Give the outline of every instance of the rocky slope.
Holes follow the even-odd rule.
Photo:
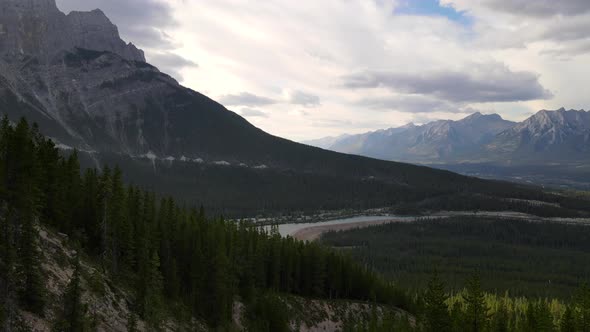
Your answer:
[[[62,302],[62,297],[74,271],[74,264],[77,253],[70,245],[67,235],[54,232],[44,227],[38,227],[40,241],[39,245],[42,256],[42,266],[45,284],[47,291],[48,304],[43,317],[35,315],[25,311],[20,312],[24,325],[36,332],[51,332],[53,322]],[[129,307],[133,297],[130,291],[119,285],[102,273],[100,269],[89,261],[81,259],[81,272],[82,302],[88,305],[88,317],[96,326],[98,331],[126,331],[131,311]],[[188,329],[186,323],[181,324],[169,318],[164,324],[164,331],[180,331]],[[149,330],[143,320],[138,320],[138,327],[140,331]],[[206,331],[204,325],[199,323],[195,320],[193,324],[197,330]]]
[[[72,247],[67,235],[55,232],[45,227],[38,227],[40,252],[42,253],[42,266],[49,305],[43,317],[21,310],[20,315],[24,329],[39,332],[50,332],[56,315],[62,302],[63,294],[73,274],[75,257],[77,253]],[[88,317],[96,326],[98,331],[113,332],[127,331],[128,321],[131,314],[130,303],[133,303],[133,294],[128,288],[109,278],[92,262],[81,259],[81,270],[82,302],[88,306]],[[292,331],[313,332],[341,330],[345,320],[353,316],[358,323],[370,319],[373,308],[369,304],[357,302],[343,301],[312,300],[293,296],[284,296],[280,298],[289,310],[290,324]],[[163,324],[163,331],[210,331],[208,327],[197,319],[185,319],[181,321],[171,316],[171,310],[169,316]],[[236,300],[233,314],[236,330],[242,330],[246,307]],[[396,308],[376,306],[377,314],[392,313],[405,316],[408,314]],[[138,318],[137,325],[139,331],[151,331],[144,321]],[[413,323],[415,318],[408,316],[409,321]]]

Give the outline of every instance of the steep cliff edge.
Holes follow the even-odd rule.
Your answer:
[[[117,27],[98,9],[90,12],[73,12],[67,15],[59,11],[54,0],[1,0],[0,5],[0,54],[8,61],[32,55],[36,56],[41,62],[49,62],[57,54],[63,51],[69,51],[76,47],[86,48],[99,51],[108,51],[119,55],[128,60],[145,61],[144,53],[132,44],[127,44],[120,39]]]

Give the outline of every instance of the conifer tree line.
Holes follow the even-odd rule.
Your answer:
[[[153,193],[123,183],[121,171],[117,168],[89,169],[82,172],[75,152],[68,156],[61,155],[53,142],[43,136],[35,125],[31,126],[24,119],[12,126],[5,116],[0,125],[0,279],[0,323],[4,328],[15,322],[17,306],[43,316],[47,301],[38,246],[38,223],[66,234],[109,276],[133,289],[135,296],[133,303],[134,313],[156,329],[172,308],[182,307],[211,326],[223,326],[231,320],[233,302],[238,298],[246,303],[256,302],[261,293],[286,293],[319,298],[363,300],[408,307],[410,303],[405,294],[367,268],[355,263],[347,256],[314,243],[308,244],[263,231],[249,224],[227,221],[220,217],[208,218],[203,209],[178,205],[172,198],[159,198]],[[85,308],[80,302],[79,275],[76,271],[65,294],[59,321],[60,331],[86,331]]]
[[[446,291],[445,283],[435,274],[432,278],[422,298],[422,304],[419,316],[425,331],[487,331],[494,332],[506,331],[529,332],[537,331],[542,332],[583,332],[590,331],[590,289],[585,285],[580,286],[572,298],[566,303],[553,299],[542,299],[512,298],[507,295],[501,296],[484,293],[479,276],[474,274],[466,283],[465,289],[457,294],[449,295]]]
[[[438,274],[434,273],[431,278],[426,289],[418,298],[415,320],[411,322],[406,315],[393,314],[382,316],[373,314],[368,321],[352,321],[344,324],[343,332],[388,332],[392,331],[447,332],[461,331],[466,332],[584,332],[590,331],[590,287],[583,285],[578,289],[570,301],[566,303],[553,299],[540,299],[512,298],[507,295],[500,296],[483,292],[479,274],[472,275],[461,292],[454,294],[448,294],[444,280],[440,279]]]

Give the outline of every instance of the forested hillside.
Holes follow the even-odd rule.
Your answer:
[[[516,279],[526,281],[533,276],[546,278],[549,269],[563,265],[549,265],[517,275],[494,270],[491,256],[480,257],[485,263],[461,267],[463,278],[448,288],[426,267],[437,267],[436,260],[411,253],[418,261],[400,266],[419,267],[416,280],[431,278],[425,291],[415,284],[403,291],[404,278],[390,273],[385,267],[408,255],[385,248],[378,236],[387,236],[389,227],[411,227],[410,233],[398,231],[399,235],[415,238],[391,241],[414,249],[412,243],[433,243],[430,249],[452,258],[452,251],[441,251],[435,236],[448,236],[447,241],[454,241],[453,234],[461,234],[473,249],[479,237],[496,238],[501,266],[514,266],[508,258],[514,250],[546,258],[569,253],[569,266],[578,266],[580,274],[558,269],[558,275],[551,275],[559,292],[565,282],[569,291],[586,276],[583,250],[587,233],[584,228],[562,228],[552,225],[535,225],[516,222],[491,222],[482,225],[463,220],[439,224],[435,234],[427,233],[425,223],[402,225],[393,224],[365,230],[372,233],[358,240],[331,243],[359,250],[370,244],[389,257],[359,256],[365,264],[361,265],[352,260],[345,250],[333,250],[316,243],[302,243],[290,238],[283,239],[274,231],[268,234],[248,224],[227,221],[220,217],[207,216],[202,208],[180,205],[170,198],[158,198],[156,194],[124,183],[118,168],[88,169],[81,174],[77,154],[62,157],[53,142],[24,120],[13,126],[5,117],[0,125],[0,196],[2,202],[0,220],[0,325],[4,331],[19,331],[35,321],[34,316],[51,321],[53,331],[100,331],[101,321],[114,319],[89,312],[89,301],[114,301],[113,289],[131,295],[125,299],[130,312],[124,319],[128,331],[135,331],[142,325],[147,330],[170,330],[169,318],[174,317],[176,326],[198,326],[199,321],[212,329],[236,329],[236,304],[243,305],[241,327],[249,331],[286,331],[300,328],[292,324],[293,316],[304,313],[311,302],[292,298],[357,300],[364,304],[314,305],[319,316],[306,318],[318,321],[325,317],[346,316],[340,326],[345,331],[389,331],[393,330],[464,331],[554,331],[587,331],[590,293],[583,287],[573,299],[562,295],[563,301],[502,297],[484,294],[484,289],[493,290],[504,285],[514,294],[530,289],[511,282]],[[40,233],[44,234],[43,243],[48,242],[47,231],[60,232],[76,250],[60,264],[71,265],[73,270],[60,296],[55,297],[55,285],[48,291],[46,253],[40,251]],[[482,287],[478,278],[468,278],[480,266],[484,272],[494,272],[494,284],[486,276]],[[405,308],[416,316],[411,318],[386,308]],[[84,296],[86,287],[104,289],[92,297]],[[450,297],[448,291],[460,289],[466,279],[466,289]],[[382,269],[391,279],[382,278],[371,267]],[[95,266],[96,271],[89,276],[88,264]],[[447,281],[448,270],[440,268]]]
[[[319,298],[363,300],[407,308],[412,304],[402,292],[370,270],[355,263],[347,256],[315,244],[304,244],[291,239],[283,239],[277,234],[269,235],[249,225],[229,222],[220,217],[207,217],[202,209],[178,205],[170,198],[157,199],[155,194],[124,184],[119,169],[88,170],[81,174],[76,154],[62,158],[51,141],[43,137],[34,125],[31,129],[24,119],[13,127],[5,117],[0,128],[0,188],[2,207],[0,218],[0,290],[0,325],[10,332],[18,322],[19,308],[41,316],[46,314],[47,299],[38,243],[37,224],[64,233],[113,280],[131,289],[134,295],[131,306],[139,317],[146,320],[153,330],[159,330],[163,316],[184,311],[187,317],[197,317],[212,327],[231,326],[234,301],[238,298],[255,311],[255,320],[261,326],[283,316],[280,307],[266,305],[268,297],[280,293]],[[75,273],[64,299],[64,313],[55,315],[58,331],[83,331],[87,320],[81,307],[78,281]]]
[[[418,290],[426,286],[431,275],[436,271],[446,280],[452,290],[460,290],[468,278],[475,272],[479,272],[486,290],[500,294],[507,292],[513,295],[539,297],[559,297],[567,300],[578,286],[587,281],[590,274],[590,267],[587,263],[590,259],[590,227],[586,224],[569,224],[529,220],[499,219],[474,215],[444,219],[424,219],[410,223],[394,223],[348,231],[328,233],[324,235],[323,242],[328,245],[343,248],[359,261],[372,267],[398,282],[401,286]]]

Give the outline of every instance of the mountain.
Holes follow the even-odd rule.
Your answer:
[[[491,142],[485,146],[485,151],[494,155],[533,161],[547,161],[552,159],[565,161],[588,160],[590,156],[590,113],[583,110],[566,110],[562,108],[555,111],[541,110],[526,120],[501,133]]]
[[[569,188],[590,189],[590,168],[587,164],[590,160],[590,112],[582,110],[567,110],[563,108],[555,111],[542,110],[520,123],[505,121],[498,114],[486,115],[476,113],[458,121],[437,121],[418,126],[411,124],[402,127],[349,136],[334,142],[328,149],[345,153],[362,155],[387,160],[403,161],[434,166],[438,168],[473,176]]]
[[[324,149],[328,149],[335,144],[340,141],[350,136],[351,135],[345,134],[333,137],[331,136],[318,139],[314,140],[311,140],[303,142],[302,143]]]
[[[359,209],[378,208],[450,195],[474,192],[498,196],[509,195],[517,190],[529,190],[505,184],[488,182],[444,171],[332,152],[297,143],[267,134],[210,98],[182,86],[172,78],[146,62],[141,50],[121,40],[117,29],[101,11],[61,13],[53,0],[0,0],[0,111],[15,122],[24,115],[29,121],[38,123],[41,133],[53,139],[64,152],[77,149],[84,167],[119,166],[126,175],[125,180],[162,194],[171,195],[189,203],[200,202],[213,213],[238,216],[289,211],[314,211],[330,209]]]
[[[1,54],[0,71],[0,108],[13,119],[24,115],[31,121],[35,121],[64,148],[68,147],[97,154],[106,153],[141,159],[173,161],[201,161],[223,165],[248,165],[254,167],[349,174],[352,170],[361,172],[365,176],[378,176],[376,168],[366,167],[372,163],[392,170],[396,165],[322,151],[272,136],[253,126],[240,116],[205,96],[182,86],[172,78],[144,61],[143,52],[121,40],[116,28],[99,9],[87,13],[75,12],[65,15],[58,10],[54,0],[0,0],[3,32],[0,36]],[[392,172],[386,171],[380,175],[391,176]],[[71,37],[65,31],[72,31]]]
[[[416,162],[436,162],[445,161],[467,156],[481,145],[489,142],[499,133],[513,126],[512,122],[504,120],[497,114],[487,115],[476,113],[458,121],[445,120],[433,122],[418,126],[411,123],[406,126],[346,137],[335,142],[330,148],[335,151],[346,153],[357,154],[388,160],[398,160]]]
[[[34,56],[37,61],[48,62],[61,52],[70,50],[76,47],[111,52],[119,55],[128,60],[145,61],[144,53],[132,44],[126,44],[119,37],[118,30],[99,9],[88,12],[72,12],[67,15],[59,11],[54,0],[2,0],[0,10],[0,48],[4,59],[22,59],[28,56]]]

